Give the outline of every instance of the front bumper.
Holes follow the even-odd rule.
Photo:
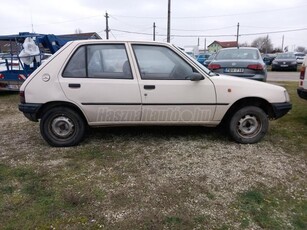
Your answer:
[[[297,91],[298,96],[303,99],[307,100],[307,89],[302,88],[298,88]]]
[[[33,121],[37,122],[38,120],[38,115],[39,111],[42,106],[42,104],[32,103],[28,103],[24,104],[19,104],[19,110],[25,114],[23,115],[31,121]]]
[[[286,64],[285,66],[281,64],[272,64],[272,69],[277,70],[296,70],[297,68],[297,64]]]
[[[289,112],[292,108],[292,104],[290,102],[286,102],[284,103],[273,103],[272,105],[274,113],[274,118],[277,119],[283,116]]]

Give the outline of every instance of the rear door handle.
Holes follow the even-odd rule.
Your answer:
[[[69,88],[80,88],[81,86],[81,84],[75,83],[71,83],[67,86],[69,86]]]
[[[148,90],[152,90],[155,89],[155,85],[144,85],[144,89]]]

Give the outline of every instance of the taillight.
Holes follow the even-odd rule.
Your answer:
[[[20,91],[19,94],[20,99],[20,103],[24,104],[25,102],[25,92],[24,91]]]
[[[0,74],[0,79],[4,79],[4,74]]]
[[[218,64],[209,64],[208,67],[210,70],[214,70],[219,69],[222,67]]]
[[[247,66],[248,69],[257,70],[263,70],[263,66],[260,64],[251,64]]]
[[[305,76],[306,67],[304,66],[301,67],[300,78],[302,80],[304,80]]]

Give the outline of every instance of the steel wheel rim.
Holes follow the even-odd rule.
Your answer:
[[[252,138],[258,134],[261,129],[262,125],[260,121],[258,120],[256,116],[250,115],[245,115],[245,116],[241,118],[238,122],[237,128],[239,135],[245,138],[248,137],[248,138]]]
[[[60,138],[67,138],[71,136],[74,132],[75,131],[75,127],[74,122],[69,118],[64,116],[60,116],[53,119],[53,121],[51,123],[51,130],[54,135]]]

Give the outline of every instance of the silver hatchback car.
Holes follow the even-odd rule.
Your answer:
[[[209,65],[208,68],[212,71],[219,74],[231,75],[233,76],[256,80],[262,81],[266,81],[267,77],[267,73],[266,66],[262,59],[259,51],[257,48],[249,47],[242,47],[238,48],[229,48],[221,49],[216,55]]]

